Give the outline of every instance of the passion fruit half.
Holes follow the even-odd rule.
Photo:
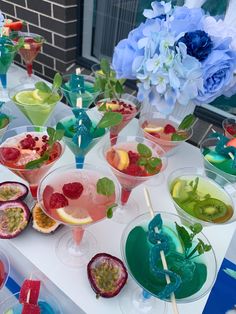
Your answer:
[[[94,256],[91,260],[87,266],[87,272],[88,278],[92,288],[96,292],[96,297],[100,296],[106,298],[110,298],[116,296],[121,290],[124,286],[128,278],[128,274],[126,269],[122,261],[116,257],[106,253],[99,253]]]
[[[38,203],[36,203],[32,210],[33,224],[33,228],[38,231],[42,233],[47,234],[54,232],[60,225],[59,223],[45,214]]]
[[[13,181],[7,181],[0,183],[0,202],[11,201],[24,200],[28,193],[28,189],[27,186],[22,183],[17,182]]]
[[[29,221],[30,217],[30,211],[27,205],[24,203],[20,201],[6,201],[8,202],[1,203],[0,206],[0,238],[4,239],[8,239],[13,238],[20,234],[26,227]]]

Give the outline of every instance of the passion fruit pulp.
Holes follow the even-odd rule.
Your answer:
[[[87,274],[92,288],[95,292],[97,297],[102,296],[100,297],[110,298],[116,296],[121,290],[124,286],[128,278],[128,274],[126,269],[122,261],[116,257],[106,253],[99,253],[94,256],[91,260],[87,266]]]
[[[27,186],[22,183],[17,182],[13,181],[7,181],[0,183],[0,202],[11,201],[24,200],[28,193],[28,189]]]
[[[38,203],[36,203],[32,210],[33,224],[33,228],[38,231],[42,233],[47,234],[54,232],[60,225],[59,223],[45,214]]]
[[[29,221],[30,217],[30,211],[27,205],[24,203],[20,201],[6,201],[8,202],[1,203],[0,206],[0,238],[4,239],[8,239],[13,238],[15,237],[25,229]]]

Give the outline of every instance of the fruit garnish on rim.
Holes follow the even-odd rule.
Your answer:
[[[116,257],[106,253],[98,253],[91,259],[87,266],[87,272],[88,278],[92,288],[95,291],[97,299],[100,296],[106,298],[110,298],[116,296],[121,290],[124,286],[128,278],[128,274],[126,269],[122,261]]]

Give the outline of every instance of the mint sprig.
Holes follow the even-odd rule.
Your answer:
[[[35,88],[39,90],[44,93],[47,93],[48,95],[47,100],[52,96],[55,94],[57,94],[57,92],[61,86],[62,84],[62,76],[58,73],[56,73],[54,77],[52,87],[48,86],[45,82],[41,81],[35,83]]]
[[[25,169],[36,169],[41,167],[45,162],[49,160],[51,151],[52,151],[53,147],[56,142],[61,140],[64,135],[64,130],[51,128],[52,127],[48,127],[47,129],[47,133],[49,137],[48,142],[48,147],[47,149],[41,157],[35,160],[29,162],[25,165]]]
[[[193,242],[197,234],[199,234],[202,230],[202,225],[198,223],[189,226],[190,231],[191,229],[191,234],[185,227],[178,225],[175,221],[176,230],[183,247],[184,251],[185,258],[189,260],[189,259],[193,259],[211,250],[211,245],[205,244],[201,239],[197,238],[198,241],[192,250],[193,244]]]
[[[145,144],[139,143],[137,146],[137,150],[140,156],[137,163],[141,166],[144,166],[145,170],[150,174],[152,175],[156,173],[158,173],[157,167],[162,164],[162,163],[161,159],[156,157],[152,157],[152,150],[147,146]]]
[[[183,120],[181,122],[178,127],[178,130],[185,130],[191,127],[195,121],[196,119],[196,117],[192,114],[188,114],[190,115],[185,116]]]
[[[124,92],[124,86],[125,80],[123,79],[116,79],[116,75],[114,71],[110,68],[110,65],[108,60],[104,58],[102,58],[100,64],[101,70],[103,74],[96,77],[95,83],[95,87],[103,92],[104,92],[104,96],[107,98],[115,99],[119,99],[122,93],[123,94]]]
[[[118,205],[115,203],[113,204],[108,208],[106,213],[107,217],[108,219],[109,217],[109,219],[113,217],[113,209]]]
[[[122,122],[123,117],[121,113],[110,111],[112,112],[105,112],[102,118],[98,123],[96,127],[97,128],[107,128],[118,125]]]
[[[113,195],[115,192],[115,187],[114,182],[110,179],[106,177],[103,177],[97,181],[96,187],[97,193],[102,195],[109,196]]]

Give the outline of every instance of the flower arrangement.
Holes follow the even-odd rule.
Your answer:
[[[170,2],[166,3],[163,1],[159,2],[155,1],[151,3],[152,9],[145,9],[143,13],[147,20],[130,32],[128,38],[121,40],[115,48],[112,62],[112,66],[118,78],[138,79],[138,97],[140,101],[147,99],[161,112],[168,114],[172,112],[176,103],[186,106],[191,102],[197,104],[209,103],[221,95],[232,96],[236,91],[236,57],[236,30],[223,21],[205,14],[201,8],[176,7],[172,7]]]

